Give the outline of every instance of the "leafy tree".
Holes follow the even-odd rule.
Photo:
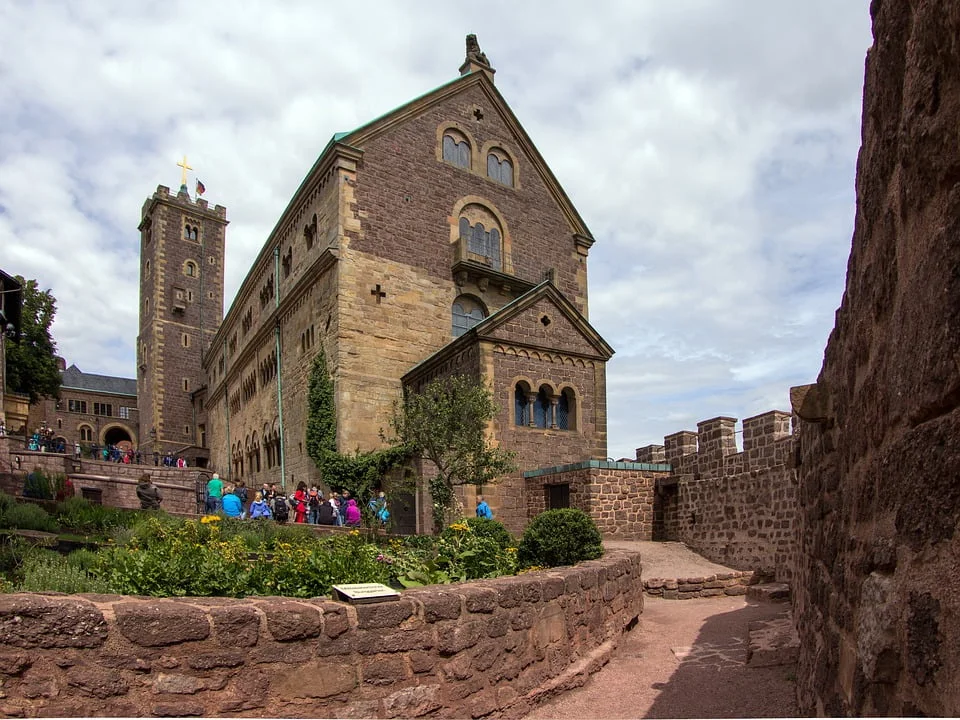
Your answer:
[[[11,391],[29,394],[31,404],[35,403],[42,397],[59,397],[61,378],[56,359],[56,346],[50,334],[50,328],[56,312],[56,300],[48,290],[40,290],[37,282],[17,275],[16,279],[22,286],[21,330],[19,343],[6,338],[7,385]]]
[[[452,376],[431,381],[420,393],[410,393],[394,409],[392,426],[399,442],[433,465],[436,472],[428,481],[433,507],[434,531],[441,532],[454,501],[454,487],[458,485],[483,485],[516,469],[514,462],[515,453],[489,446],[486,433],[488,425],[499,409],[483,381],[466,376]]]
[[[324,355],[321,350],[314,359],[308,384],[308,416],[306,440],[308,454],[321,472],[324,482],[333,489],[348,490],[363,508],[363,501],[380,482],[383,476],[393,468],[403,463],[409,455],[405,447],[393,446],[378,450],[362,452],[358,450],[351,454],[344,454],[337,451],[336,436],[336,414],[333,383],[328,372]]]

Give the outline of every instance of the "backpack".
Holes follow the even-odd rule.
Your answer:
[[[277,495],[274,500],[274,507],[273,512],[275,520],[282,523],[287,521],[289,513],[288,512],[288,508],[286,498],[281,495]]]
[[[239,498],[244,505],[247,501],[248,497],[247,487],[236,488],[236,493]]]

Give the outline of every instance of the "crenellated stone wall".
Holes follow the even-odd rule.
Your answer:
[[[718,417],[698,423],[698,432],[682,431],[665,437],[663,446],[653,445],[636,449],[637,462],[668,462],[673,472],[657,481],[653,539],[683,542],[708,559],[738,570],[751,571],[781,581],[791,581],[796,555],[797,484],[795,471],[791,465],[794,454],[794,437],[790,434],[791,414],[775,410],[743,420],[743,452],[738,452],[736,441],[736,417]]]
[[[614,550],[599,560],[522,576],[405,591],[397,602],[353,606],[318,598],[303,601],[284,598],[217,599],[213,598],[155,599],[100,595],[67,596],[23,594],[0,596],[0,714],[7,716],[208,716],[223,715],[289,717],[520,717],[541,700],[581,682],[609,658],[625,631],[635,626],[643,606],[640,554]]]

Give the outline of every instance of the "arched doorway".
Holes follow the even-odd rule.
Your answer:
[[[128,430],[124,426],[115,425],[104,429],[103,434],[103,443],[106,445],[114,445],[124,451],[129,450],[133,448],[133,444],[131,436]]]

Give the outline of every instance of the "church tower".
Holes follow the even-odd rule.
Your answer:
[[[211,209],[203,198],[191,199],[186,184],[186,164],[184,160],[183,183],[175,196],[163,185],[143,204],[141,219],[139,334],[137,344],[137,379],[141,448],[148,456],[154,452],[182,455],[195,460],[202,443],[197,427],[194,394],[203,384],[202,358],[223,319],[225,230],[227,223],[225,206],[217,205]]]

